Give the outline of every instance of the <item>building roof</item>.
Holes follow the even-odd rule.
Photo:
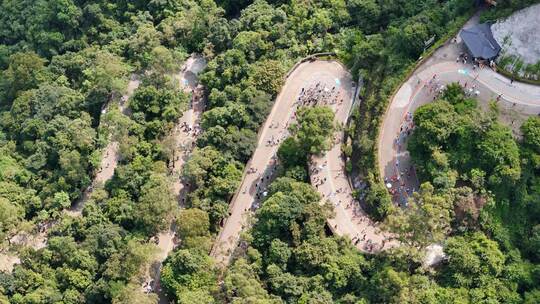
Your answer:
[[[473,27],[461,30],[460,36],[473,56],[478,58],[491,59],[497,56],[501,48],[497,42],[493,37],[490,24],[485,23],[483,24],[479,24]]]

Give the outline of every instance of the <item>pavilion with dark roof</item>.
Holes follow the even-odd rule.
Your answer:
[[[490,60],[494,59],[500,53],[501,47],[493,37],[490,24],[485,23],[476,25],[470,28],[464,29],[461,31],[460,36],[469,51],[474,58]]]

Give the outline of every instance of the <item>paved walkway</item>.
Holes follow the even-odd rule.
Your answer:
[[[540,88],[510,81],[488,68],[473,70],[472,65],[457,63],[456,59],[464,49],[458,38],[456,43],[450,43],[434,53],[400,89],[392,100],[385,117],[378,143],[380,174],[387,178],[398,175],[404,177],[403,191],[393,198],[399,203],[409,195],[404,193],[409,187],[409,193],[419,186],[414,170],[410,170],[410,158],[405,148],[406,136],[405,125],[416,108],[435,99],[429,89],[429,84],[434,75],[438,85],[446,85],[452,82],[460,81],[464,86],[467,81],[468,90],[472,88],[471,94],[476,95],[484,106],[491,100],[495,99],[502,93],[498,106],[504,110],[526,116],[540,114]],[[257,189],[264,188],[272,179],[275,166],[275,155],[279,142],[288,135],[286,128],[295,109],[294,103],[297,99],[302,87],[307,87],[315,82],[321,82],[329,86],[338,79],[341,84],[339,93],[346,101],[342,105],[333,107],[337,114],[336,120],[343,123],[347,118],[352,92],[350,76],[342,66],[335,62],[316,61],[301,64],[288,78],[260,134],[257,148],[248,164],[240,187],[230,204],[230,214],[218,236],[211,253],[219,265],[227,265],[238,242],[240,233],[245,226],[252,209],[258,207]],[[318,191],[335,206],[336,216],[328,221],[333,231],[339,235],[348,235],[357,248],[363,251],[374,252],[395,245],[395,242],[386,242],[389,236],[381,232],[352,198],[352,192],[344,171],[345,161],[340,150],[343,134],[339,131],[335,134],[336,144],[325,155],[314,157],[310,168],[318,172],[311,175],[312,183],[318,185]],[[469,26],[477,22],[478,18],[474,16],[465,27]],[[402,182],[391,182],[392,187],[397,188]],[[394,144],[401,132],[401,142]],[[319,183],[326,178],[325,183]]]
[[[332,232],[341,236],[348,236],[355,247],[364,252],[376,252],[385,247],[389,247],[392,243],[385,241],[388,236],[380,231],[377,224],[370,220],[357,201],[353,198],[352,191],[345,169],[346,159],[341,149],[345,138],[343,130],[339,128],[333,136],[333,143],[331,149],[322,155],[312,157],[310,165],[310,173],[311,182],[323,198],[323,202],[329,201],[334,207],[335,217],[327,220]],[[318,76],[322,86],[331,88],[338,82],[343,85],[337,86],[337,100],[342,100],[342,103],[333,103],[331,107],[336,115],[335,120],[337,124],[342,126],[346,124],[353,101],[354,87],[350,86],[353,82],[351,76],[345,68],[341,67],[325,75]]]
[[[217,238],[211,253],[219,265],[226,266],[229,262],[239,240],[240,233],[247,224],[247,220],[253,210],[257,209],[259,202],[258,193],[264,192],[266,187],[272,180],[275,172],[276,160],[275,155],[281,141],[288,136],[287,126],[293,120],[296,107],[295,103],[299,98],[302,88],[306,89],[318,83],[329,88],[336,87],[338,92],[338,100],[344,99],[342,103],[337,103],[331,106],[337,112],[336,121],[343,124],[347,119],[351,105],[354,90],[351,76],[343,66],[335,61],[314,61],[301,64],[290,74],[278,96],[271,112],[260,132],[257,148],[246,168],[240,188],[232,200],[229,209],[230,214]],[[342,235],[348,235],[351,239],[364,234],[368,235],[371,241],[367,243],[367,236],[364,241],[356,243],[357,248],[365,251],[376,250],[382,246],[384,236],[377,233],[378,229],[374,223],[370,221],[364,212],[353,202],[350,208],[346,206],[346,202],[351,202],[351,189],[343,169],[345,164],[340,149],[343,133],[339,130],[335,135],[336,142],[330,151],[323,156],[313,158],[312,168],[316,168],[320,164],[327,162],[318,173],[311,176],[314,186],[318,178],[326,178],[330,180],[317,188],[324,198],[322,202],[329,200],[336,205],[336,215],[334,219],[329,219],[329,223],[335,233]],[[336,204],[341,200],[342,204]]]
[[[276,100],[269,116],[259,132],[258,142],[252,157],[246,166],[241,184],[229,205],[229,215],[215,241],[210,255],[214,257],[218,265],[226,267],[239,240],[240,234],[247,222],[247,218],[251,213],[251,209],[258,207],[259,189],[263,189],[268,185],[275,170],[277,157],[276,153],[280,143],[288,135],[287,126],[295,110],[296,97],[306,79],[316,79],[314,74],[325,67],[329,66],[327,62],[317,61],[300,65],[291,73]]]
[[[527,116],[540,114],[540,87],[511,81],[487,67],[474,69],[470,61],[465,64],[461,61],[456,62],[460,53],[465,51],[458,34],[456,43],[449,43],[437,51],[423,64],[417,70],[402,86],[394,97],[390,104],[382,124],[381,132],[378,141],[378,157],[380,174],[391,184],[390,191],[394,193],[394,202],[404,204],[412,191],[418,189],[418,182],[411,165],[410,156],[406,150],[406,144],[408,133],[407,128],[411,125],[410,120],[411,115],[419,107],[434,100],[435,96],[434,87],[439,86],[443,87],[453,82],[459,82],[471,96],[476,96],[481,107],[487,108],[490,101],[499,99],[498,104],[502,114],[502,120],[512,128],[515,135],[519,137],[519,125]],[[474,17],[468,22],[467,27],[478,22],[478,18]]]

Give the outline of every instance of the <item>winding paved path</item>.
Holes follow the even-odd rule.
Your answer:
[[[371,221],[358,202],[353,198],[352,189],[347,176],[346,168],[346,158],[341,149],[345,137],[342,128],[338,128],[333,136],[333,141],[331,149],[322,155],[312,157],[310,165],[311,172],[318,172],[310,175],[311,181],[325,201],[329,201],[334,207],[335,217],[327,220],[332,232],[341,236],[348,236],[356,247],[363,252],[376,252],[393,244],[384,240],[389,236],[379,230],[378,223]],[[342,66],[331,73],[319,76],[322,86],[330,88],[337,83],[341,83],[337,88],[337,100],[343,100],[342,104],[336,103],[331,106],[335,114],[335,121],[341,126],[346,125],[353,102],[354,89],[351,85],[353,82],[350,73]],[[324,183],[319,182],[326,179]]]
[[[275,156],[279,145],[267,145],[268,141],[273,139],[281,141],[288,135],[287,126],[293,119],[297,101],[302,88],[307,88],[319,82],[328,87],[338,87],[339,97],[345,99],[343,103],[331,106],[337,111],[336,120],[340,123],[344,123],[347,119],[352,102],[352,96],[354,92],[352,77],[343,66],[335,61],[313,61],[300,64],[289,76],[276,100],[272,110],[260,132],[258,144],[247,166],[239,189],[231,201],[229,210],[230,214],[218,236],[211,252],[218,265],[225,266],[229,263],[232,255],[238,243],[241,232],[246,225],[252,210],[258,207],[259,202],[256,198],[256,185],[263,178],[263,188],[271,182],[276,164]],[[338,171],[343,171],[345,160],[341,157],[340,142],[334,145],[330,151],[323,156],[313,158],[314,165],[327,159],[328,164],[318,173],[327,176],[330,181],[319,187],[319,192],[323,197],[323,203],[327,199],[333,202],[350,200],[352,191],[344,172],[336,177]],[[335,207],[336,217],[328,221],[334,232],[340,235],[347,235],[352,238],[364,232],[373,238],[374,245],[382,243],[383,235],[378,234],[376,225],[370,221],[365,214],[357,208],[346,208],[343,203]],[[367,242],[357,243],[358,248],[362,250],[369,250],[365,246]],[[337,131],[336,136],[337,141],[341,141],[343,137],[342,131]],[[339,189],[343,188],[339,194],[327,195]],[[257,173],[248,173],[254,169]]]
[[[420,106],[433,101],[435,95],[429,91],[429,83],[434,76],[440,85],[445,86],[453,82],[459,82],[463,87],[467,83],[466,91],[471,90],[475,86],[471,93],[477,95],[480,107],[487,108],[490,101],[496,100],[498,96],[502,94],[498,104],[502,114],[502,120],[512,128],[515,135],[519,135],[519,124],[528,116],[540,114],[540,87],[511,81],[489,68],[473,69],[472,65],[455,62],[460,53],[466,52],[458,34],[456,43],[449,43],[438,50],[418,68],[414,74],[402,85],[392,100],[385,115],[378,140],[378,163],[380,174],[388,180],[403,172],[407,172],[411,166],[410,156],[406,148],[406,136],[400,130],[408,113],[413,113]],[[394,201],[403,203],[407,200],[406,188],[413,189],[418,189],[418,182],[414,173],[409,177],[403,173],[403,181],[406,185],[399,188],[399,182],[392,182],[392,188],[395,192]],[[466,28],[478,22],[478,17],[474,16],[467,24]],[[401,140],[397,146],[394,142],[399,136]]]
[[[417,70],[402,86],[392,100],[384,119],[378,141],[378,157],[381,176],[390,177],[410,166],[408,151],[398,149],[394,142],[408,112],[413,113],[416,108],[433,100],[433,96],[425,86],[435,75],[441,85],[459,81],[463,84],[475,85],[474,91],[484,107],[502,93],[499,106],[503,112],[509,113],[507,120],[513,125],[513,120],[508,117],[523,117],[540,114],[540,87],[511,82],[488,68],[472,70],[472,65],[457,63],[456,59],[463,50],[459,37],[457,43],[449,43],[438,50],[420,66]],[[352,102],[353,89],[351,76],[341,65],[334,61],[315,61],[301,64],[290,74],[266,122],[261,130],[257,147],[246,168],[240,188],[231,202],[229,210],[230,214],[218,236],[211,253],[219,265],[226,266],[229,262],[252,209],[258,206],[255,188],[257,182],[264,178],[263,187],[271,181],[275,165],[275,154],[279,145],[267,146],[267,140],[280,139],[287,136],[286,126],[292,119],[291,115],[295,109],[294,103],[297,99],[302,88],[319,81],[331,87],[339,80],[339,94],[346,100],[342,104],[332,106],[336,114],[336,120],[340,123],[346,122]],[[356,247],[365,252],[375,252],[395,245],[395,242],[387,241],[389,235],[381,231],[352,198],[352,190],[344,171],[345,161],[340,147],[344,138],[342,131],[337,131],[335,135],[335,143],[325,155],[313,157],[310,166],[319,170],[310,176],[314,185],[326,177],[326,182],[316,187],[325,200],[329,200],[335,207],[336,216],[328,221],[331,228],[335,234],[349,236]],[[414,190],[418,183],[413,173],[405,185]],[[478,18],[474,17],[467,23],[466,27],[478,22]],[[401,159],[396,171],[395,163],[397,158]],[[253,168],[259,173],[249,173]]]

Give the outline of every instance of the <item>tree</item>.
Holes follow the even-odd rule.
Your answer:
[[[195,208],[191,208],[182,210],[176,220],[177,224],[177,231],[181,239],[202,236],[206,236],[209,234],[209,230],[210,226],[208,213],[202,210]]]
[[[152,53],[156,48],[160,46],[161,33],[155,29],[151,23],[142,23],[137,29],[136,33],[129,38],[128,53],[130,58],[134,60],[139,67],[144,68],[148,67],[152,60]]]
[[[46,80],[45,60],[32,52],[16,53],[10,56],[8,69],[2,73],[2,80],[0,83],[0,88],[3,96],[0,108],[9,107],[14,98],[21,92],[30,89],[36,88],[40,82]]]
[[[276,96],[282,86],[285,73],[286,72],[284,68],[282,63],[276,60],[262,60],[257,62],[251,66],[251,71],[249,81],[258,90],[266,92],[272,96]]]
[[[227,203],[239,185],[242,174],[240,170],[241,166],[238,162],[234,161],[228,156],[221,153],[210,146],[194,150],[190,159],[185,165],[183,174],[186,179],[196,190],[189,194],[189,200],[192,207],[201,208],[209,213],[213,230],[218,223],[227,213]]]
[[[214,265],[209,256],[202,252],[190,250],[181,249],[174,252],[165,261],[161,273],[161,282],[163,287],[167,291],[169,295],[186,303],[187,298],[193,299],[194,294],[189,295],[183,295],[183,293],[197,293],[203,303],[212,303],[211,292],[216,289],[215,279],[216,281]]]
[[[530,117],[522,124],[521,129],[523,133],[523,142],[524,146],[523,153],[528,162],[531,162],[532,168],[536,169],[540,168],[540,118],[536,117]],[[526,168],[528,166],[523,166]]]
[[[444,275],[446,280],[450,280],[456,286],[460,286],[468,288],[478,287],[484,284],[486,277],[498,277],[503,274],[505,261],[505,255],[500,251],[497,243],[488,239],[482,232],[477,232],[469,235],[453,237],[448,240],[445,251],[449,258],[449,263],[447,271]]]
[[[82,12],[81,8],[72,0],[60,0],[50,1],[40,0],[34,1],[20,0],[2,3],[0,10],[0,28],[2,28],[0,35],[0,40],[12,45],[16,45],[21,49],[33,49],[43,56],[50,57],[57,54],[62,51],[69,50],[84,43],[78,40],[81,32]]]
[[[60,211],[64,209],[69,207],[71,204],[68,193],[63,192],[56,192],[54,196],[52,204],[51,209],[58,211]]]
[[[273,240],[278,239],[288,243],[298,244],[304,240],[313,237],[321,236],[327,217],[331,216],[330,210],[325,206],[319,205],[320,197],[311,185],[293,180],[289,178],[279,178],[271,184],[269,191],[269,195],[262,206],[257,212],[257,221],[254,225],[252,233],[253,237],[253,246],[265,253],[270,247]]]
[[[224,286],[227,302],[238,304],[256,303],[267,304],[282,303],[277,299],[269,296],[267,291],[264,288],[252,264],[250,264],[244,259],[242,258],[234,262],[234,265],[228,270],[224,280]]]
[[[297,124],[291,126],[291,130],[294,137],[297,139],[300,146],[304,153],[314,154],[318,154],[330,148],[331,137],[334,131],[334,114],[329,107],[321,106],[315,107],[306,107],[300,108],[297,112]]]
[[[240,51],[235,49],[231,49],[219,55],[213,60],[209,62],[205,72],[200,76],[201,84],[202,82],[209,91],[215,88],[219,90],[224,90],[227,85],[232,85],[240,83],[245,78],[249,75],[249,67],[248,62],[244,54]]]
[[[141,188],[142,195],[137,204],[135,214],[135,219],[139,227],[150,234],[154,234],[166,228],[172,218],[173,210],[174,212],[176,206],[169,179],[164,174],[152,174],[147,182]]]
[[[390,35],[393,41],[393,48],[400,51],[406,55],[414,58],[419,56],[423,52],[424,44],[429,38],[430,31],[425,23],[411,21],[399,28],[391,26],[389,29]]]
[[[529,118],[522,124],[521,129],[523,133],[524,143],[534,151],[537,153],[540,153],[540,118],[535,116]]]
[[[245,126],[250,119],[243,104],[229,103],[224,107],[216,107],[210,110],[206,111],[203,115],[201,123],[201,128],[206,129],[215,126],[228,127],[226,126],[233,125],[239,127]]]
[[[529,292],[525,292],[524,301],[523,303],[526,304],[531,304],[538,303],[540,300],[540,291],[537,289],[533,289],[533,290]]]
[[[163,33],[164,38],[167,43],[172,46],[185,46],[189,53],[193,52],[197,52],[201,53],[207,45],[207,38],[220,22],[223,23],[224,10],[213,1],[209,0],[193,1],[182,3],[183,9],[177,11],[171,16],[163,20],[160,24],[160,28]]]
[[[160,45],[153,48],[151,51],[149,58],[148,66],[151,71],[156,74],[163,76],[166,74],[170,74],[179,69],[179,67],[176,62],[174,54],[167,48]]]
[[[368,70],[372,67],[372,63],[381,59],[384,46],[383,38],[380,34],[376,34],[365,37],[362,32],[356,29],[346,29],[341,33],[339,57],[344,62],[350,67],[353,73],[358,73],[360,69],[364,70]]]
[[[113,280],[121,280],[126,281],[130,279],[144,275],[144,272],[151,261],[152,256],[155,254],[156,248],[151,244],[147,244],[134,240],[128,240],[123,248],[109,258],[103,266],[105,267],[103,274],[106,278]]]
[[[147,294],[143,293],[140,286],[133,284],[129,284],[124,287],[116,297],[112,300],[112,304],[129,304],[133,303],[148,304],[153,304],[158,301],[158,297],[155,293]]]
[[[244,53],[246,58],[251,62],[255,61],[264,54],[268,52],[271,48],[272,44],[267,42],[267,33],[263,33],[250,31],[242,31],[232,40],[233,48],[240,51]]]
[[[486,169],[486,173],[490,176],[488,180],[492,185],[497,186],[502,184],[511,185],[515,183],[519,179],[521,172],[518,147],[516,143],[513,139],[509,129],[495,123],[485,134],[483,140],[479,143],[477,147],[479,154],[479,161]]]
[[[447,144],[449,138],[455,131],[457,127],[457,116],[452,105],[445,101],[437,101],[425,105],[419,108],[414,114],[414,123],[416,128],[410,143],[412,152],[414,150],[416,145],[422,145],[425,147],[435,147]]]
[[[376,30],[380,24],[379,20],[381,13],[381,9],[375,0],[353,0],[347,2],[348,9],[353,20],[365,33],[370,33]]]
[[[89,47],[77,52],[69,52],[65,54],[53,57],[48,67],[53,74],[67,77],[72,87],[76,89],[83,89],[84,93],[94,99],[90,101],[98,103],[100,107],[106,100],[100,100],[103,98],[107,99],[110,94],[119,94],[125,90],[127,83],[128,67],[121,57],[110,52],[96,47]],[[101,112],[101,107],[98,108],[99,112]]]
[[[455,105],[461,102],[465,99],[465,93],[463,89],[459,83],[450,83],[443,92],[442,99],[448,101],[450,104]]]
[[[24,209],[19,206],[19,205],[9,202],[6,198],[0,197],[0,239],[2,240],[0,245],[2,249],[5,241],[9,242],[9,241],[18,231],[19,226],[23,223],[24,219]]]
[[[158,88],[152,85],[151,85],[138,88],[130,100],[130,107],[133,111],[142,113],[146,122],[146,129],[147,137],[151,139],[155,138],[164,133],[166,129],[166,124],[175,121],[187,104],[188,96],[181,92],[172,89],[164,88]]]
[[[395,238],[404,245],[408,246],[414,251],[420,252],[426,247],[431,244],[441,242],[450,231],[450,223],[452,216],[452,203],[448,195],[435,193],[434,187],[428,183],[422,184],[419,192],[414,193],[408,204],[408,208],[397,208],[390,214],[385,222],[385,229],[393,233]]]
[[[299,144],[299,142],[292,137],[288,137],[281,143],[278,149],[277,154],[281,164],[286,168],[290,168],[296,166],[305,166],[307,163],[307,156],[302,150]]]
[[[123,91],[126,86],[126,77],[129,69],[120,57],[104,50],[99,50],[92,48],[83,50],[83,56],[90,59],[83,67],[82,75],[84,75],[83,85],[86,92],[95,92],[118,93]]]
[[[279,239],[273,239],[270,245],[270,248],[268,252],[267,263],[270,264],[274,264],[280,267],[284,270],[286,269],[289,260],[292,254],[292,250],[289,248],[288,244],[284,242]]]
[[[257,140],[257,134],[253,131],[246,128],[238,129],[238,127],[232,125],[225,128],[218,125],[207,129],[206,128],[204,133],[199,136],[197,143],[198,147],[212,146],[226,154],[232,156],[232,158],[243,162],[247,162],[251,156],[255,148]]]

